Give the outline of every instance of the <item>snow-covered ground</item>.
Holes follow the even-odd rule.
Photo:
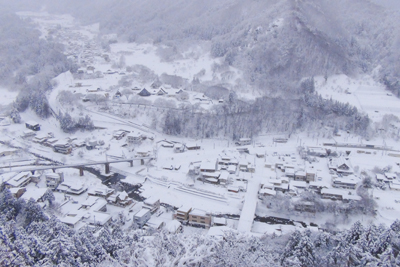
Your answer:
[[[241,230],[250,228],[254,234],[273,233],[286,233],[303,227],[298,223],[291,225],[271,225],[254,221],[251,227],[253,213],[261,217],[274,216],[321,226],[334,218],[333,214],[316,217],[309,213],[286,214],[284,210],[274,211],[266,207],[257,197],[258,186],[286,176],[282,170],[265,166],[281,163],[292,165],[296,170],[315,169],[316,180],[331,187],[332,179],[326,158],[316,158],[316,162],[308,162],[301,159],[297,150],[298,146],[328,148],[344,156],[350,150],[349,158],[358,180],[362,171],[392,166],[391,173],[400,173],[399,163],[400,159],[389,154],[400,154],[394,151],[370,149],[324,147],[324,143],[345,143],[362,145],[364,141],[360,138],[344,132],[333,138],[308,133],[292,134],[287,143],[277,143],[272,140],[280,135],[257,136],[248,147],[250,153],[239,153],[232,141],[221,139],[208,139],[194,140],[169,136],[148,128],[151,119],[144,114],[132,114],[131,118],[125,119],[117,114],[110,114],[111,109],[118,106],[127,113],[132,112],[127,101],[131,96],[114,98],[120,79],[127,73],[120,69],[113,69],[112,65],[124,55],[126,65],[144,65],[159,75],[166,73],[190,80],[204,69],[204,74],[198,77],[203,81],[223,81],[234,85],[236,79],[241,77],[240,71],[230,67],[231,76],[226,80],[213,70],[213,65],[220,62],[212,58],[199,47],[194,47],[182,54],[180,59],[169,61],[162,60],[158,53],[160,48],[152,44],[118,43],[112,44],[108,63],[102,56],[104,52],[97,43],[98,24],[82,27],[69,16],[53,16],[46,13],[25,13],[18,13],[25,17],[31,17],[41,30],[44,38],[54,29],[62,32],[59,37],[65,44],[72,58],[84,68],[90,65],[102,73],[102,77],[77,79],[68,71],[55,78],[55,87],[48,97],[50,105],[56,113],[67,111],[79,116],[88,114],[99,129],[89,132],[77,132],[72,135],[62,132],[56,119],[41,120],[29,110],[21,115],[23,121],[36,120],[41,126],[38,136],[51,132],[58,141],[65,141],[69,138],[76,138],[75,142],[102,141],[94,150],[88,150],[84,147],[76,147],[70,155],[55,153],[52,148],[33,142],[33,137],[25,138],[21,137],[26,129],[24,124],[2,125],[0,141],[9,143],[20,151],[18,155],[4,156],[0,162],[0,171],[7,172],[24,170],[23,165],[31,165],[36,158],[32,153],[66,164],[80,164],[104,161],[114,158],[133,159],[133,167],[127,162],[111,164],[111,172],[120,173],[127,177],[121,181],[132,185],[141,184],[141,195],[146,198],[156,196],[164,203],[177,207],[187,205],[213,215],[224,214],[243,216],[241,225],[237,219],[228,219],[228,227]],[[350,103],[366,113],[376,122],[385,114],[399,114],[399,99],[392,96],[370,77],[366,76],[356,80],[342,75],[329,77],[327,81],[320,77],[315,78],[317,91],[324,97]],[[188,174],[191,168],[207,161],[215,162],[224,155],[254,168],[254,173],[237,171],[229,175],[230,185],[240,187],[244,190],[237,193],[229,192],[227,186],[207,183]],[[400,215],[400,205],[393,201],[400,197],[397,191],[374,189],[371,193],[379,206],[377,217],[355,217],[339,226],[344,229],[355,220],[389,224]],[[109,94],[110,110],[99,110],[97,103],[83,102],[77,107],[60,104],[60,92],[66,91],[83,96],[98,88],[98,94]],[[90,188],[102,186],[101,180],[87,172],[81,177],[78,169],[63,169],[65,180],[71,183],[81,183]],[[119,140],[113,137],[115,131],[121,129],[134,134],[143,134],[147,138],[139,144],[129,145],[126,136]],[[187,150],[183,153],[175,153],[173,148],[163,147],[161,140],[166,140],[176,145],[194,143],[202,148],[198,150]],[[131,210],[109,205],[107,211],[115,217],[122,211],[129,219],[143,206],[139,201]],[[400,150],[397,141],[376,139],[369,141],[369,145],[390,147],[391,150]],[[63,214],[86,200],[88,195],[84,193],[62,206]],[[154,159],[141,165],[140,161],[135,159],[137,152],[148,152]],[[16,95],[10,92],[1,100],[3,105],[11,103]],[[189,92],[189,102],[195,103],[195,97],[203,97],[199,92]],[[163,96],[152,95],[145,99],[153,104]],[[185,227],[185,233],[205,231],[195,228]],[[55,193],[57,201],[64,202],[65,194]],[[165,212],[163,220],[172,220],[172,213]],[[174,97],[168,99],[178,105],[182,101]],[[104,173],[104,164],[95,167]],[[43,179],[36,186],[45,187]],[[107,74],[112,69],[118,73]],[[137,86],[149,87],[149,83]],[[27,160],[22,165],[19,159]],[[356,195],[355,190],[347,190]],[[172,166],[173,170],[165,169]]]
[[[392,114],[400,117],[400,99],[390,93],[392,92],[387,91],[383,85],[375,81],[371,76],[367,75],[354,79],[343,74],[341,75],[336,75],[328,78],[326,82],[323,77],[315,77],[315,84],[317,92],[321,94],[321,96],[327,99],[331,98],[340,102],[348,103],[356,107],[361,111],[365,112],[374,121],[380,121],[385,114]]]
[[[7,105],[8,105],[15,101],[16,98],[18,94],[19,93],[15,91],[11,91],[6,88],[0,88],[0,89],[2,93],[2,97],[0,105],[4,106]]]

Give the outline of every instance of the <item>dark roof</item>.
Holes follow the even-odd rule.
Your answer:
[[[149,96],[152,94],[145,88],[143,88],[138,94],[138,95],[143,96]]]

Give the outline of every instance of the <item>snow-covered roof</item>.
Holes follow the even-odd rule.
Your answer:
[[[288,190],[289,188],[289,184],[284,183],[286,184],[275,185],[275,188],[279,188],[284,190]]]
[[[141,210],[137,212],[134,216],[140,218],[144,216],[148,213],[150,213],[150,210],[148,209],[142,208]]]
[[[353,179],[343,178],[336,178],[334,181],[334,183],[339,183],[344,184],[355,185],[359,182]]]
[[[226,218],[222,217],[213,217],[213,222],[216,224],[226,224],[227,222]]]
[[[5,173],[0,175],[0,179],[4,182],[7,181],[13,177],[18,173],[16,172],[8,172],[10,173]]]
[[[15,188],[10,188],[9,191],[13,194],[19,193],[17,192],[22,189],[27,190],[25,188],[21,187],[17,187]]]
[[[308,147],[308,149],[307,147],[308,151],[312,153],[325,154],[327,153],[326,149],[321,147]]]
[[[186,213],[191,212],[189,211],[193,208],[187,205],[184,205],[182,206],[176,211]]]
[[[219,178],[220,174],[219,172],[212,173],[208,172],[202,172],[203,177],[204,176],[211,177],[217,179],[215,178]]]
[[[88,198],[80,205],[84,206],[88,206],[90,207],[94,205],[98,199],[101,199],[98,197],[92,196],[88,196]]]
[[[229,177],[229,173],[225,171],[224,171],[220,172],[220,174],[219,179],[223,179],[227,180]]]
[[[285,171],[286,175],[294,175],[295,171],[293,168],[286,168]]]
[[[193,142],[188,142],[190,143],[186,143],[186,147],[187,147],[191,148],[201,146],[199,145],[198,144]]]
[[[235,171],[236,170],[236,166],[234,165],[229,165],[228,167],[228,171]]]
[[[308,184],[306,182],[302,181],[291,181],[290,183],[290,187],[303,188],[307,188],[308,186]]]
[[[386,178],[391,179],[396,179],[397,177],[398,176],[394,173],[392,173],[386,172],[385,174]]]
[[[28,187],[26,191],[21,197],[23,199],[27,201],[29,201],[31,198],[36,202],[46,193],[47,189],[48,188],[34,188]]]
[[[207,161],[202,161],[200,168],[200,169],[211,170],[215,170],[216,166],[215,167],[215,162],[210,161],[206,160]]]
[[[268,182],[267,182],[263,184],[263,188],[273,189],[274,187],[274,185]]]
[[[128,196],[129,197],[126,191],[123,191],[119,193],[119,197],[121,200],[125,200]]]
[[[272,195],[272,196],[276,195],[276,191],[271,189],[265,188],[261,189],[260,189],[259,193],[262,194]]]
[[[306,172],[304,171],[298,171],[294,174],[297,176],[306,176]]]
[[[60,175],[57,173],[47,173],[45,176],[47,177],[45,178],[58,179],[60,178]]]
[[[288,177],[282,176],[280,179],[281,183],[289,183],[289,179],[290,180]]]
[[[24,130],[23,133],[24,136],[36,135],[36,132],[35,132],[31,130]]]
[[[348,192],[344,190],[329,188],[324,188],[321,190],[321,194],[325,194],[340,195],[348,195]]]
[[[83,217],[82,214],[78,214],[75,216],[68,216],[68,215],[64,217],[60,218],[59,218],[61,222],[68,224],[73,225],[77,224],[82,218]]]
[[[31,120],[32,121],[27,121],[26,124],[33,126],[38,125],[40,124],[35,121]]]
[[[152,206],[156,204],[156,202],[160,200],[159,198],[155,196],[152,196],[148,198],[144,201],[144,203]]]
[[[318,187],[324,187],[328,188],[329,186],[330,185],[325,182],[319,181],[311,181],[310,183],[309,181],[309,186]]]
[[[343,200],[353,200],[360,201],[362,198],[360,196],[356,195],[343,195],[342,198],[343,196]]]
[[[27,182],[30,178],[30,173],[28,172],[22,172],[9,179],[7,182],[10,186],[17,187]]]
[[[386,180],[386,177],[382,174],[377,173],[376,175],[376,179],[379,180]]]
[[[206,180],[213,183],[217,183],[218,181],[218,179],[216,178],[205,178],[205,180]]]
[[[97,224],[102,225],[106,224],[111,218],[111,215],[107,213],[95,211],[96,212],[91,213],[91,217],[88,219],[89,223]]]
[[[391,182],[390,187],[391,189],[396,190],[400,190],[400,184],[392,183]]]
[[[88,194],[97,195],[95,194],[106,195],[110,193],[115,191],[113,190],[115,189],[111,189],[106,187],[97,187],[95,188],[91,188],[88,190]]]

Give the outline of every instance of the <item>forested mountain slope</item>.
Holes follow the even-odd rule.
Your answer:
[[[115,32],[128,41],[145,42],[149,41],[177,46],[199,40],[210,41],[212,55],[216,57],[224,57],[227,63],[244,70],[248,81],[263,91],[284,91],[292,89],[294,84],[304,77],[342,73],[350,75],[367,72],[381,65],[381,77],[395,78],[399,66],[397,62],[399,30],[395,26],[399,20],[396,14],[366,0],[349,0],[329,1],[325,0],[237,1],[201,1],[197,0],[183,1],[160,1],[156,0],[144,1],[119,1],[104,0],[100,1],[70,1],[66,4],[61,1],[53,1],[46,6],[51,10],[66,11],[74,14],[87,23],[100,21],[103,32]]]

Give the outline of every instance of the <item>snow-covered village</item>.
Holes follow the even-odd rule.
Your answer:
[[[0,207],[5,211],[1,218],[1,265],[8,266],[71,266],[362,266],[379,266],[378,261],[392,267],[399,265],[400,171],[400,99],[379,80],[379,67],[357,76],[340,73],[303,78],[299,88],[307,97],[300,99],[283,98],[275,92],[266,98],[248,82],[244,71],[236,65],[226,64],[223,58],[204,51],[204,46],[188,45],[182,50],[167,44],[121,40],[117,33],[101,33],[100,24],[83,24],[71,15],[52,14],[45,11],[19,11],[15,16],[39,32],[39,39],[62,45],[63,55],[72,67],[65,69],[60,62],[56,77],[27,75],[23,83],[51,87],[42,94],[29,93],[22,97],[18,90],[2,87],[0,127],[0,174],[2,189]],[[38,223],[47,219],[55,237],[57,231],[97,238],[103,247],[94,249],[93,258],[85,258],[61,242],[56,256],[39,256],[37,250],[8,245],[18,239],[14,229],[21,226],[26,235],[42,231]],[[386,240],[386,245],[367,245],[359,251],[339,254],[341,240],[353,235],[356,230],[365,240]],[[278,31],[286,24],[285,17],[272,21],[267,32]],[[258,244],[253,253],[233,254],[253,249],[251,243]],[[354,239],[351,248],[361,248],[361,241]],[[107,249],[116,231],[115,247]],[[24,209],[33,219],[21,214]],[[127,246],[135,241],[137,247]],[[130,237],[122,237],[125,230]],[[227,239],[236,244],[227,245]]]

